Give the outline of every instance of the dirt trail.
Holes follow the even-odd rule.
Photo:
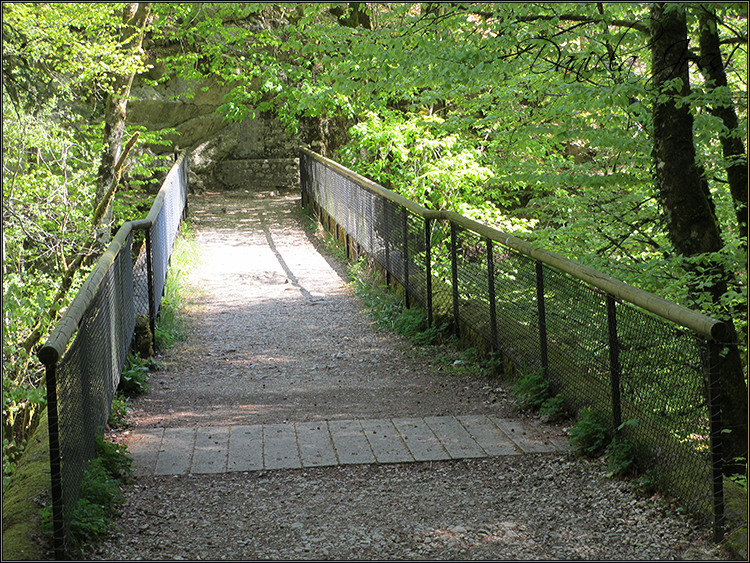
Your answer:
[[[494,382],[481,378],[460,378],[436,369],[436,363],[420,355],[397,335],[377,331],[344,281],[341,265],[323,256],[299,224],[299,199],[297,194],[281,196],[229,192],[192,197],[189,214],[195,227],[196,240],[204,250],[204,262],[193,271],[190,281],[198,293],[187,309],[191,337],[168,352],[164,360],[170,369],[151,376],[152,392],[135,403],[135,422],[139,427],[162,426],[258,424],[358,418],[362,419],[467,414],[490,414],[503,417],[517,416],[502,392],[496,393]]]
[[[85,557],[89,559],[372,560],[418,559],[463,560],[585,559],[598,560],[714,559],[719,557],[702,530],[655,499],[636,499],[627,483],[606,479],[606,469],[600,462],[585,463],[559,453],[403,464],[373,464],[200,475],[136,477],[111,537]],[[373,418],[484,414],[505,417],[517,416],[501,382],[467,374],[458,377],[438,368],[452,362],[426,355],[396,336],[376,331],[342,278],[340,266],[321,255],[299,224],[297,194],[232,192],[191,197],[190,212],[198,241],[205,249],[205,261],[190,278],[197,289],[187,309],[190,337],[163,355],[166,370],[152,374],[151,393],[135,401],[131,421],[135,428],[194,427]],[[526,418],[540,439],[562,437],[563,431]]]

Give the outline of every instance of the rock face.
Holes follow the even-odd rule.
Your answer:
[[[144,84],[135,84],[132,91],[133,98],[128,105],[128,122],[134,125],[143,126],[152,131],[170,128],[176,131],[165,136],[171,142],[166,145],[153,145],[147,149],[156,154],[170,154],[187,148],[190,152],[189,174],[191,190],[199,193],[208,190],[254,189],[263,190],[297,186],[299,182],[298,161],[298,149],[300,145],[320,146],[320,128],[314,120],[304,124],[297,135],[289,135],[282,124],[271,115],[261,114],[238,123],[228,124],[217,110],[230,88],[210,80],[196,86],[178,77],[157,87]]]

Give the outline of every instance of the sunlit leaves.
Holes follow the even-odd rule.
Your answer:
[[[31,3],[4,3],[3,8],[3,41],[4,71],[12,77],[18,96],[26,99],[26,103],[42,103],[52,92],[51,88],[65,92],[77,92],[86,95],[102,95],[111,91],[115,75],[145,71],[144,61],[138,53],[133,54],[122,48],[122,3],[69,3],[49,4]]]

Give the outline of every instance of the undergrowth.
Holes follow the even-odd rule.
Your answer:
[[[559,394],[553,396],[553,391],[543,368],[534,372],[530,372],[523,375],[513,388],[517,403],[522,410],[538,410],[539,414],[551,423],[556,423],[569,417],[565,408],[563,396]]]
[[[95,543],[107,534],[114,519],[118,514],[118,507],[124,502],[121,487],[132,478],[132,461],[127,454],[127,446],[108,441],[101,435],[97,435],[96,446],[96,457],[90,461],[84,474],[81,490],[81,496],[76,505],[72,518],[70,533],[70,538],[74,554],[80,554],[84,545]],[[42,510],[42,532],[51,536],[53,531],[52,506],[49,505]]]
[[[579,454],[585,457],[592,458],[604,457],[609,471],[608,476],[612,478],[633,478],[636,486],[644,493],[653,492],[655,485],[653,471],[644,465],[643,460],[648,459],[646,444],[639,440],[620,435],[626,427],[638,425],[638,419],[628,420],[619,425],[616,430],[612,428],[609,414],[602,411],[587,408],[582,410],[575,425],[570,429],[571,443]]]
[[[191,290],[187,282],[188,276],[192,268],[201,261],[201,249],[195,239],[190,223],[185,221],[181,225],[172,253],[160,309],[155,328],[154,340],[157,349],[171,348],[176,342],[185,340],[186,336],[183,320],[180,313]]]

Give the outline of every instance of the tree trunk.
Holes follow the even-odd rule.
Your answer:
[[[734,204],[740,236],[746,246],[748,234],[747,226],[748,178],[746,151],[742,139],[737,135],[738,121],[735,106],[731,103],[721,105],[717,104],[711,109],[711,113],[721,119],[726,129],[720,136],[724,157],[728,164],[726,168],[730,191]],[[711,91],[728,85],[721,52],[715,12],[702,5],[698,9],[699,13],[700,35],[699,41],[700,49],[699,67],[706,80],[707,90]]]
[[[723,244],[707,184],[695,159],[695,149],[693,141],[693,118],[686,103],[678,108],[677,99],[690,92],[688,67],[690,59],[685,11],[671,5],[667,11],[664,4],[654,4],[651,9],[652,23],[652,75],[655,92],[653,115],[653,151],[656,184],[670,239],[676,251],[682,256],[691,257],[719,251]],[[748,410],[747,391],[738,347],[730,345],[725,348],[720,360],[722,424],[724,428],[731,431],[722,435],[726,474],[732,474],[744,467],[733,460],[747,457],[747,420]],[[709,291],[715,303],[727,290],[727,277],[720,264],[709,264],[713,281]],[[731,322],[732,343],[736,343],[736,332]]]
[[[125,125],[127,102],[134,74],[116,76],[114,93],[108,96],[106,106],[104,135],[106,148],[101,161],[98,173],[95,208],[103,200],[110,185],[115,175],[115,164],[119,159]],[[141,48],[143,36],[143,30],[151,12],[152,3],[130,3],[125,6],[123,14],[123,22],[125,26],[123,34],[123,42],[127,50],[136,54]],[[102,222],[102,230],[100,234],[100,244],[105,244],[109,241],[112,218],[112,212],[111,207],[107,207]]]

